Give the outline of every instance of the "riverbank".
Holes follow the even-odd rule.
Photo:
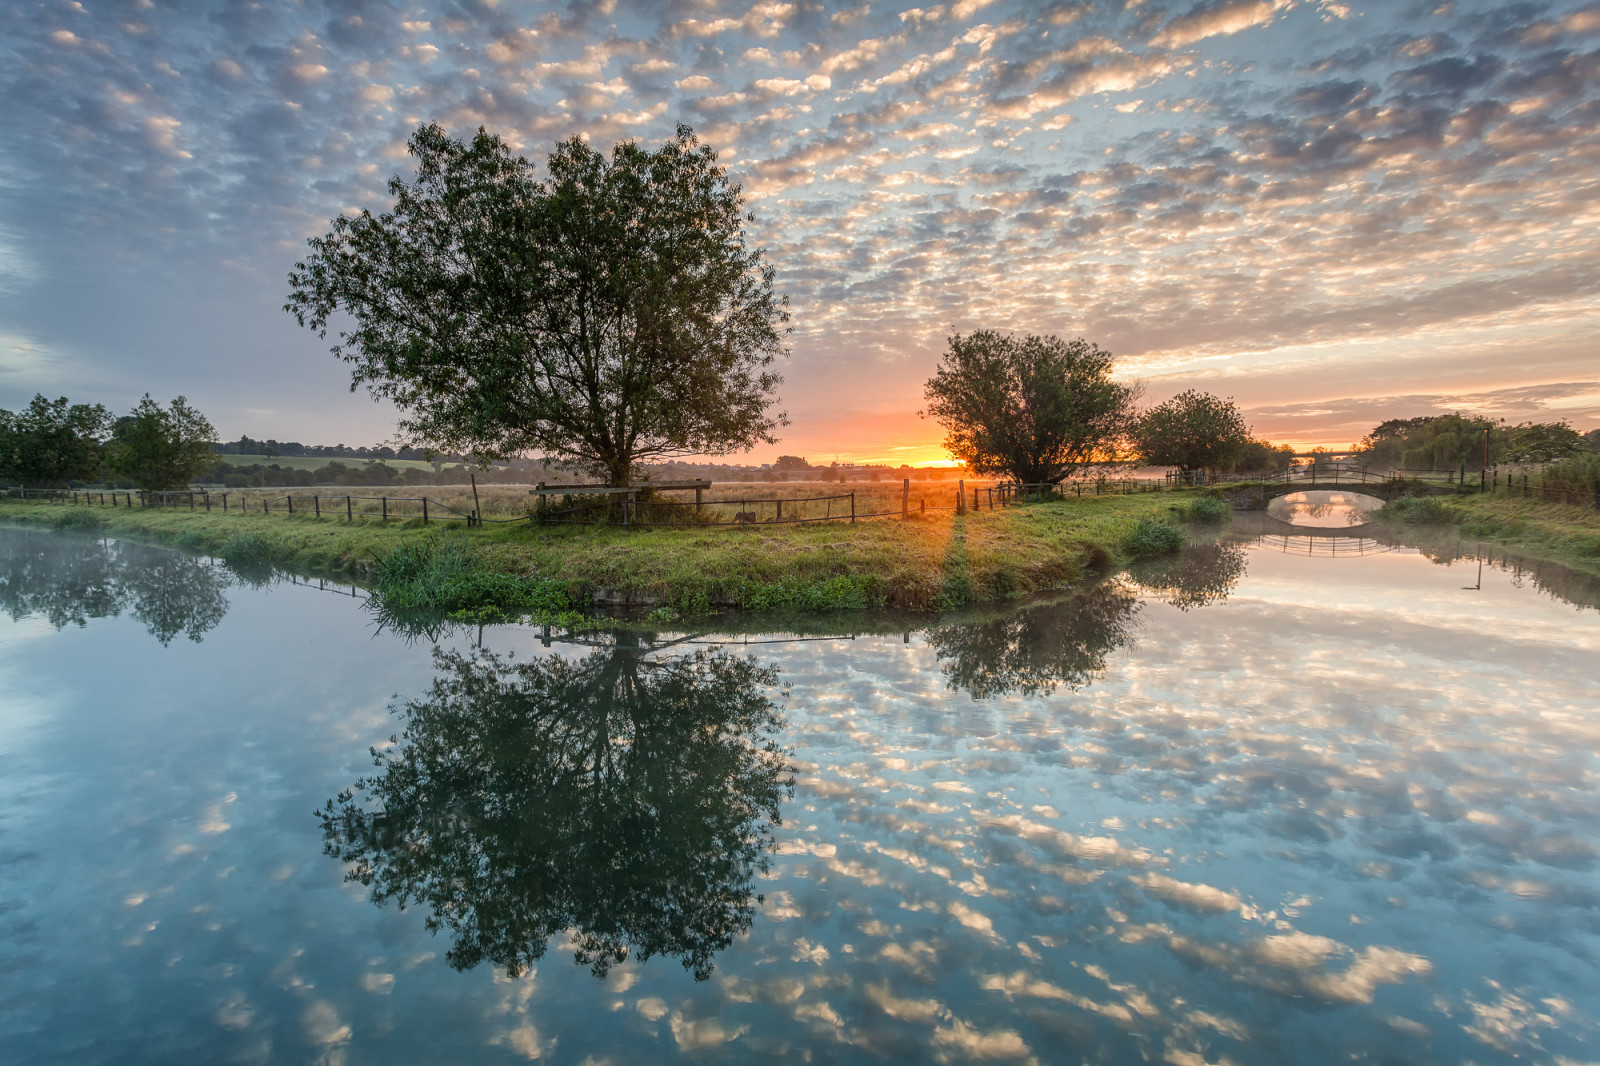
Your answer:
[[[543,595],[558,587],[571,604],[660,608],[688,614],[723,608],[757,611],[791,608],[815,610],[885,607],[925,611],[979,604],[1073,586],[1090,570],[1107,569],[1129,558],[1128,539],[1140,520],[1166,519],[1194,493],[1164,492],[1121,497],[1089,498],[912,519],[739,528],[635,529],[507,525],[445,531],[416,522],[347,521],[303,515],[226,513],[0,502],[0,520],[41,525],[79,522],[111,534],[218,556],[237,564],[272,565],[299,572],[371,576],[381,560],[400,548],[417,549],[447,539],[467,544],[483,572],[537,581]]]
[[[1444,522],[1456,527],[1460,535],[1520,548],[1591,574],[1600,574],[1600,513],[1591,507],[1543,501],[1511,495],[1471,494],[1437,498]]]

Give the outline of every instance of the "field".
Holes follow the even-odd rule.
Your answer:
[[[901,512],[901,482],[733,482],[715,483],[701,494],[706,513],[727,522],[736,511],[751,511],[761,523],[777,517],[776,501],[784,500],[783,518],[827,518],[850,513],[850,495],[854,495],[857,515]],[[390,499],[390,514],[411,517],[421,515],[421,497],[464,514],[475,509],[471,485],[375,487],[335,486],[295,488],[272,487],[226,490],[229,511],[242,504],[247,510],[260,511],[265,500],[274,511],[286,508],[285,498],[293,496],[296,511],[320,508],[343,513],[347,494],[353,511],[379,511],[379,497]],[[479,484],[478,507],[486,520],[523,518],[534,503],[529,484]],[[951,480],[910,481],[909,509],[934,512],[954,508],[958,481]],[[998,482],[982,479],[965,481],[968,505],[972,506],[974,488],[981,494],[980,506],[987,509],[992,501],[987,491]],[[695,499],[692,489],[657,492],[656,498],[691,505]],[[222,508],[222,490],[212,492],[213,507]],[[551,507],[563,507],[559,497],[552,500]],[[439,510],[431,509],[430,516],[439,517]]]
[[[1165,492],[1036,504],[957,515],[951,509],[933,510],[905,522],[895,518],[803,525],[659,529],[511,524],[447,531],[415,519],[390,522],[284,513],[95,507],[29,502],[0,502],[0,520],[60,524],[68,514],[103,531],[227,557],[247,533],[254,553],[293,570],[362,574],[393,548],[465,536],[489,569],[510,575],[560,580],[574,602],[680,606],[691,611],[725,605],[757,610],[781,606],[885,606],[927,610],[990,602],[1074,585],[1088,568],[1104,568],[1124,557],[1126,537],[1140,518],[1164,518],[1190,494]],[[928,507],[953,505],[955,484],[940,481],[927,487]],[[509,509],[528,500],[505,489],[495,495],[495,507]],[[808,494],[808,485],[766,485],[769,500],[782,493]],[[889,503],[889,485],[857,497]]]
[[[237,455],[219,455],[218,459],[235,467],[245,467],[253,465],[269,466],[275,464],[282,469],[315,470],[334,462],[338,462],[350,467],[362,466],[373,460],[358,458],[332,458],[305,456],[291,457],[241,454]],[[419,469],[433,471],[433,464],[424,461],[413,460],[385,459],[380,461],[395,469]]]

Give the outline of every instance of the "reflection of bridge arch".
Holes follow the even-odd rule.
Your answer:
[[[1254,543],[1263,548],[1289,554],[1319,557],[1348,557],[1372,555],[1394,551],[1401,546],[1368,537],[1343,535],[1285,534],[1268,534],[1256,538]]]

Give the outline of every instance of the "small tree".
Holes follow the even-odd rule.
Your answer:
[[[532,165],[484,129],[467,145],[429,124],[409,140],[418,171],[414,182],[391,180],[392,212],[339,217],[291,274],[287,310],[322,337],[337,311],[353,321],[332,351],[353,366],[353,382],[398,405],[402,432],[446,451],[466,451],[488,461],[530,450],[564,458],[615,485],[626,484],[639,462],[686,454],[722,454],[776,441],[771,432],[786,419],[769,413],[780,378],[768,368],[782,350],[780,326],[789,318],[761,252],[745,246],[743,199],[712,153],[684,126],[655,153],[625,141],[605,157],[577,136],[558,144],[547,159],[548,184],[537,179]]]
[[[27,487],[60,486],[72,481],[88,481],[99,477],[102,463],[102,446],[110,419],[109,413],[103,405],[71,404],[64,396],[52,401],[37,394],[26,409],[16,413],[0,410],[0,478],[16,481]]]
[[[1112,460],[1128,426],[1136,390],[1111,380],[1112,355],[1084,339],[1067,342],[1052,336],[1016,336],[982,329],[966,336],[951,336],[940,367],[925,386],[927,412],[947,429],[945,448],[976,475],[1006,475],[1022,483],[1057,483],[1085,464]]]
[[[1138,421],[1133,435],[1135,448],[1141,462],[1146,465],[1179,467],[1183,472],[1228,469],[1251,442],[1250,430],[1233,401],[1193,390],[1188,390],[1146,412]]]
[[[217,458],[210,449],[217,434],[209,421],[180,395],[165,409],[146,394],[131,413],[116,420],[108,449],[108,465],[113,472],[132,481],[138,488],[148,491],[180,490],[188,487],[191,481],[215,465]]]

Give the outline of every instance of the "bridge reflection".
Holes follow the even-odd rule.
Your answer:
[[[1399,545],[1364,536],[1301,534],[1266,534],[1254,539],[1253,543],[1263,548],[1287,554],[1327,557],[1349,557],[1370,555],[1396,551]]]

